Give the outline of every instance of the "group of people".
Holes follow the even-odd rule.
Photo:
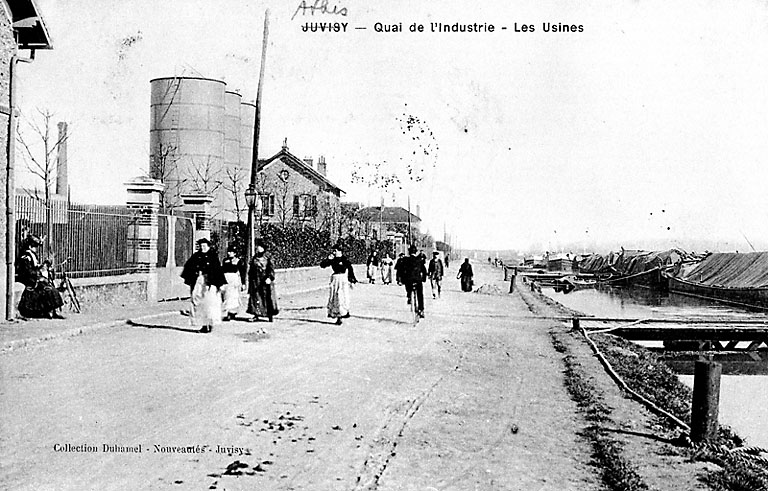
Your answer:
[[[189,313],[192,325],[199,327],[201,332],[208,333],[223,321],[234,320],[241,307],[241,291],[245,290],[247,283],[248,299],[246,312],[252,316],[247,320],[254,322],[265,317],[270,323],[279,312],[276,292],[274,287],[275,269],[263,245],[258,245],[249,266],[236,254],[236,250],[231,244],[227,250],[227,256],[221,263],[208,238],[203,238],[197,241],[198,249],[185,263],[181,276],[190,289],[190,308]]]
[[[257,321],[261,316],[272,322],[274,316],[279,313],[274,285],[275,269],[262,244],[258,246],[248,268],[236,254],[233,247],[228,248],[226,259],[220,264],[216,253],[211,248],[210,241],[204,238],[197,241],[199,248],[186,263],[181,276],[190,288],[191,296],[190,316],[194,325],[200,326],[200,332],[208,333],[223,320],[233,320],[241,307],[240,292],[245,289],[247,271],[248,304],[246,312],[252,316],[248,321]],[[376,252],[371,253],[367,262],[367,275],[369,283],[375,283],[376,275],[380,270],[383,284],[391,284],[393,271],[397,284],[405,286],[408,302],[416,301],[415,310],[420,317],[424,317],[423,283],[429,278],[434,299],[440,298],[443,279],[446,267],[436,250],[427,266],[426,255],[411,244],[408,257],[402,253],[396,262],[388,256],[380,262]],[[350,317],[350,290],[352,285],[358,282],[351,263],[344,254],[341,246],[336,245],[328,257],[321,261],[320,267],[332,269],[327,307],[328,317],[336,319],[336,324],[341,325],[344,319]],[[468,257],[461,266],[457,275],[463,291],[471,291],[473,273]]]
[[[372,251],[367,260],[366,265],[366,274],[369,284],[375,284],[378,276],[380,276],[383,284],[388,285],[392,283],[394,267],[395,262],[389,254],[385,255],[386,256],[380,260],[377,251]]]
[[[190,308],[188,312],[192,325],[199,327],[201,332],[208,333],[223,321],[233,321],[242,307],[241,294],[247,287],[248,298],[246,311],[252,323],[265,317],[270,323],[279,312],[275,287],[275,269],[263,245],[257,245],[254,256],[249,264],[238,256],[233,245],[228,246],[226,258],[221,263],[208,238],[197,240],[198,249],[185,263],[181,276],[190,289]],[[410,304],[413,292],[418,316],[424,317],[423,285],[429,277],[433,299],[441,298],[442,282],[448,263],[447,256],[444,264],[437,250],[427,265],[425,253],[412,244],[408,256],[401,253],[396,262],[388,255],[380,261],[375,250],[369,257],[367,263],[368,282],[375,283],[377,272],[385,285],[392,284],[393,275],[397,284],[404,286]],[[17,280],[25,285],[19,305],[19,313],[24,317],[63,318],[59,312],[64,302],[53,282],[54,274],[49,261],[41,261],[37,254],[42,240],[31,234],[23,243],[22,252],[17,261]],[[322,268],[331,267],[332,271],[327,309],[328,315],[340,325],[343,319],[350,317],[350,285],[357,283],[351,262],[344,255],[341,246],[335,246],[331,254],[319,264]],[[463,291],[472,291],[472,268],[467,257],[457,273]]]

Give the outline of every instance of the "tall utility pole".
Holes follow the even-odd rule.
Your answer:
[[[261,63],[257,90],[255,116],[254,123],[253,146],[249,189],[252,191],[256,189],[258,169],[258,148],[260,128],[261,105],[262,91],[265,68],[266,54],[268,38],[268,19],[269,11],[268,8],[265,12],[262,49]],[[249,263],[255,252],[254,211],[255,206],[249,206],[248,221],[247,227],[248,235],[248,255],[247,260]],[[262,199],[259,195],[255,199]]]
[[[412,245],[412,241],[411,216],[410,195],[408,195],[407,205],[408,207],[408,242],[409,246]]]

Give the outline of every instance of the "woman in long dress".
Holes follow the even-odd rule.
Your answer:
[[[224,321],[234,320],[241,306],[241,291],[245,282],[246,270],[247,268],[245,262],[236,253],[236,247],[232,243],[227,250],[227,256],[222,263],[222,267],[226,282],[223,290],[224,296],[224,306],[225,314]]]
[[[265,249],[262,245],[258,245],[256,249],[255,254],[251,261],[248,274],[249,288],[249,299],[247,313],[254,315],[249,321],[254,322],[259,320],[259,317],[266,317],[270,323],[273,321],[273,317],[279,313],[277,302],[277,295],[274,287],[275,271],[270,258],[266,256]]]
[[[357,283],[351,263],[343,254],[341,247],[337,245],[327,259],[322,260],[320,264],[321,268],[332,267],[332,273],[329,288],[329,298],[327,306],[328,317],[332,318],[336,318],[336,325],[342,325],[342,318],[350,318],[350,284]]]
[[[394,262],[388,253],[381,262],[381,272],[382,282],[386,285],[391,284],[392,280],[392,275]]]
[[[457,279],[460,279],[462,291],[467,292],[472,291],[473,285],[473,273],[469,258],[465,258],[464,262],[460,267],[457,275]]]
[[[217,254],[210,247],[210,240],[203,238],[197,241],[199,250],[194,253],[185,264],[181,275],[185,283],[190,287],[191,295],[190,324],[194,326],[200,326],[200,332],[205,333],[212,332],[214,326],[219,325],[222,320],[222,311],[220,289],[226,282]]]
[[[48,262],[41,263],[38,257],[38,249],[42,241],[36,236],[30,235],[25,241],[23,254],[16,261],[17,274],[16,280],[25,285],[18,307],[19,313],[23,318],[37,318],[64,319],[56,310],[64,305],[61,296],[54,286],[52,274]]]

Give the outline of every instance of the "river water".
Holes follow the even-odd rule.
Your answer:
[[[551,289],[543,289],[544,293],[567,307],[586,314],[604,317],[639,318],[702,317],[727,317],[735,319],[768,319],[768,313],[754,312],[675,294],[662,295],[645,289],[624,289],[614,288],[607,290],[586,289],[574,291],[568,294],[556,293]],[[759,356],[760,360],[753,360],[745,356],[736,362],[724,360],[724,373],[721,379],[720,408],[720,422],[731,427],[750,444],[768,448],[768,355],[763,351]],[[691,373],[692,361],[688,364],[677,361],[669,364],[680,372]],[[681,381],[692,388],[693,376],[680,374]]]

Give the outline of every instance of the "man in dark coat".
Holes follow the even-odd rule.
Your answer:
[[[433,251],[433,258],[429,261],[428,272],[428,276],[430,280],[433,297],[433,299],[440,297],[441,291],[441,284],[444,273],[444,268],[442,260],[440,259],[438,251]]]
[[[414,244],[409,247],[409,256],[403,257],[399,262],[400,266],[398,273],[400,280],[405,286],[406,291],[408,295],[408,301],[410,304],[410,295],[412,291],[416,291],[416,302],[415,309],[420,317],[424,318],[423,282],[425,282],[427,274],[424,262],[417,254],[418,250]]]

